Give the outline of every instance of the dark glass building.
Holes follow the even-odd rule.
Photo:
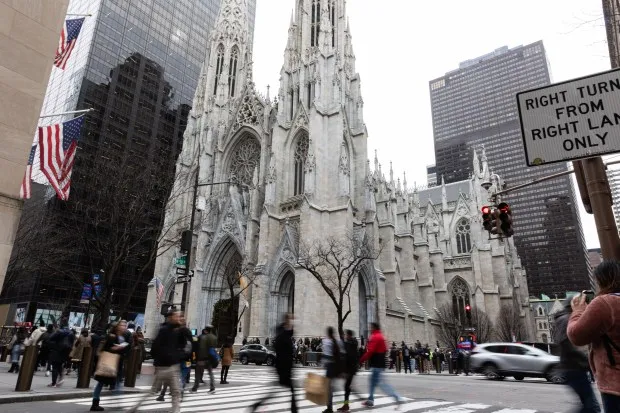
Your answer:
[[[62,232],[69,220],[79,221],[103,190],[111,197],[116,196],[113,188],[100,181],[102,166],[124,163],[135,169],[137,175],[151,174],[157,185],[142,213],[145,228],[161,226],[162,211],[168,196],[189,113],[209,42],[209,35],[219,12],[220,0],[97,0],[72,0],[67,11],[72,14],[89,14],[65,71],[53,70],[42,112],[46,114],[93,108],[86,116],[73,170],[71,193],[68,203],[59,201],[50,192],[38,187],[28,203],[41,209],[36,215],[42,224]],[[9,268],[0,303],[11,304],[8,321],[51,321],[60,311],[85,312],[87,307],[79,302],[83,284],[98,270],[103,259],[92,251],[76,248],[75,252],[66,254],[62,263],[55,263],[58,270],[32,272],[17,264]],[[120,264],[121,272],[110,287],[113,292],[112,310],[133,319],[133,314],[143,312],[146,300],[147,286],[153,275],[154,263],[146,257],[157,246],[157,231],[148,235],[135,238],[141,249]],[[256,0],[248,0],[250,12],[250,33],[253,33]],[[70,116],[45,118],[44,124],[66,121]],[[34,165],[34,180],[43,182]],[[28,249],[21,247],[15,253],[26,254]],[[107,232],[115,230],[102,225],[103,230]],[[95,228],[85,228],[95,236]],[[53,303],[62,303],[62,309]]]
[[[485,147],[491,172],[498,174],[509,188],[540,177],[567,170],[567,164],[560,163],[536,167],[526,167],[515,94],[521,91],[551,84],[550,74],[543,42],[539,42],[513,48],[503,47],[484,56],[461,63],[459,68],[429,82],[433,121],[437,180],[444,178],[446,183],[468,179],[472,171],[473,148]],[[528,275],[529,291],[531,295],[550,295],[589,288],[591,272],[577,208],[574,188],[570,177],[566,176],[528,187],[502,198],[512,205],[516,245]]]

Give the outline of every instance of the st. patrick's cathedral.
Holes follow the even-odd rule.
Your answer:
[[[496,318],[503,303],[516,303],[525,324],[530,326],[526,278],[511,239],[491,240],[481,224],[480,207],[488,202],[489,195],[480,183],[493,180],[482,147],[474,154],[475,172],[470,180],[420,190],[408,186],[406,179],[395,178],[390,166],[383,171],[375,155],[371,163],[367,147],[368,134],[363,115],[364,105],[344,0],[298,0],[290,24],[277,97],[258,93],[252,77],[252,46],[248,29],[246,0],[223,0],[218,20],[210,36],[210,50],[204,64],[177,165],[176,180],[169,201],[162,243],[189,227],[193,215],[193,244],[188,265],[194,272],[185,300],[188,325],[199,330],[213,321],[217,303],[230,297],[225,275],[231,271],[251,271],[252,284],[239,297],[237,341],[243,337],[264,339],[272,335],[284,312],[295,313],[295,337],[322,337],[327,325],[337,325],[335,307],[317,280],[298,264],[299,243],[351,234],[369,238],[372,244],[382,246],[379,258],[359,270],[350,290],[351,311],[344,326],[366,337],[369,322],[379,321],[391,341],[415,341],[434,343],[437,337],[437,309],[448,303],[460,309],[469,304]],[[157,259],[154,279],[149,286],[145,324],[146,336],[154,335],[161,320],[160,302],[181,303],[181,284],[176,284],[176,263],[181,254],[180,248],[170,248]]]

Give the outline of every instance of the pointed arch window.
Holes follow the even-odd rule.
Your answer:
[[[239,49],[235,45],[231,52],[229,70],[228,84],[229,88],[229,93],[230,97],[234,97],[235,95],[236,80],[237,74],[237,70],[239,55]]]
[[[312,83],[310,82],[308,82],[307,87],[306,94],[307,92],[307,108],[310,108],[312,101]]]
[[[311,21],[311,46],[318,46],[320,28],[321,12],[321,0],[312,0]]]
[[[450,290],[450,293],[452,297],[453,311],[454,314],[460,322],[461,324],[465,324],[467,320],[466,315],[465,307],[470,304],[470,297],[469,288],[466,282],[462,278],[457,278],[453,283]]]
[[[252,183],[255,170],[259,167],[261,148],[259,143],[252,135],[246,134],[236,146],[232,154],[229,171],[232,181],[250,186]]]
[[[309,138],[307,133],[303,132],[299,137],[295,146],[294,159],[294,195],[299,195],[304,193],[305,173],[305,166],[307,158],[309,146]]]
[[[214,86],[213,95],[217,95],[217,89],[221,76],[223,70],[224,62],[224,47],[221,43],[217,49],[216,71],[215,73]]]
[[[472,247],[471,242],[471,226],[469,220],[463,218],[456,224],[456,232],[457,254],[466,254],[470,252]]]

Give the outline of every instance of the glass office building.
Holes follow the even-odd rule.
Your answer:
[[[174,173],[176,160],[181,149],[183,135],[209,42],[209,35],[219,13],[220,0],[72,0],[69,6],[67,20],[82,14],[91,14],[85,21],[76,45],[65,70],[53,69],[41,114],[49,114],[93,108],[86,116],[74,166],[70,201],[61,203],[49,195],[43,199],[43,191],[37,191],[39,198],[28,202],[39,202],[46,208],[49,224],[58,219],[67,219],[67,214],[76,214],[76,205],[87,202],[97,173],[95,159],[113,151],[119,156],[131,158],[136,165],[152,168],[154,175],[171,177]],[[36,274],[13,275],[12,279],[22,279],[19,283],[7,283],[2,293],[1,302],[15,304],[15,313],[23,314],[30,322],[35,316],[37,303],[66,301],[72,309],[79,310],[81,285]],[[138,260],[123,263],[123,274],[115,280],[113,306],[123,312],[135,313],[143,310],[146,302],[147,284],[153,276],[153,271],[136,280],[136,271],[144,265]],[[65,264],[67,270],[87,281],[98,257],[85,257],[82,252],[76,251],[75,257]],[[167,196],[153,202],[153,209],[145,212],[145,220],[158,219],[158,209]],[[253,34],[256,0],[249,0],[249,30]],[[40,124],[49,124],[68,120],[71,116],[43,118]],[[42,175],[35,173],[35,181],[43,182]],[[156,245],[156,240],[150,239],[151,246]]]
[[[551,77],[543,43],[539,42],[513,48],[503,47],[483,56],[461,63],[457,69],[429,82],[432,109],[437,180],[444,178],[446,183],[468,179],[472,171],[473,148],[485,147],[491,171],[500,175],[506,185],[510,187],[544,176],[567,170],[568,165],[564,163],[535,167],[526,166],[516,101],[517,92],[550,84]],[[512,206],[516,245],[528,275],[530,295],[550,295],[589,288],[591,272],[576,203],[575,193],[570,176],[566,176],[529,187],[502,197]]]

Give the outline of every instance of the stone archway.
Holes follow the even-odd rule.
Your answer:
[[[359,337],[368,338],[369,332],[369,323],[370,321],[368,316],[367,295],[365,283],[361,274],[358,278],[358,292],[359,314]]]
[[[295,280],[294,272],[288,271],[284,276],[280,284],[277,300],[278,301],[277,306],[278,313],[277,320],[279,321],[283,319],[285,313],[294,313]]]

